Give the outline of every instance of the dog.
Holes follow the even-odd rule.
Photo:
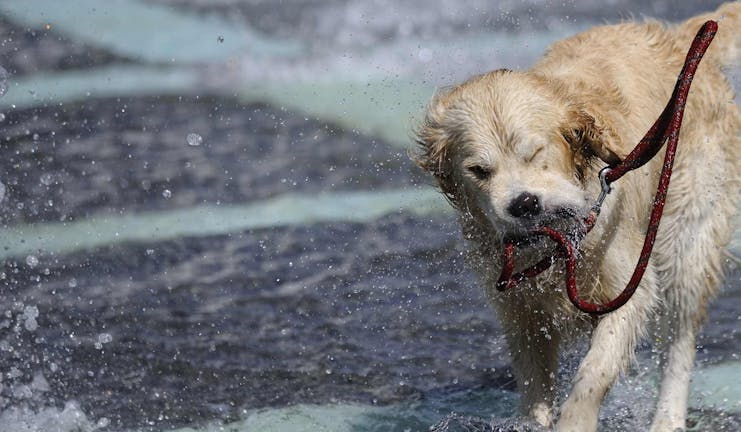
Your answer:
[[[456,210],[468,248],[468,262],[477,273],[501,322],[511,354],[524,414],[539,424],[562,431],[596,431],[601,402],[614,381],[632,361],[637,342],[651,333],[661,349],[662,378],[651,428],[652,432],[684,430],[690,375],[695,356],[695,339],[709,304],[723,282],[725,248],[733,234],[741,176],[741,118],[732,87],[722,71],[741,57],[741,2],[731,2],[714,11],[671,26],[654,21],[600,26],[555,43],[531,69],[525,71],[495,70],[436,93],[415,133],[418,148],[411,153],[416,163],[434,177],[439,188]],[[563,264],[556,264],[543,273],[503,293],[496,290],[505,239],[526,236],[534,227],[547,226],[567,233],[577,230],[600,193],[599,169],[623,160],[666,106],[692,40],[704,21],[716,19],[720,27],[696,74],[689,94],[672,178],[655,246],[644,276],[633,298],[616,311],[598,317],[575,310],[563,291]],[[579,242],[576,275],[581,296],[595,302],[605,302],[617,296],[629,280],[640,253],[663,159],[663,150],[647,164],[615,182],[592,231]],[[559,346],[591,332],[591,343],[575,374],[570,392],[556,412]],[[518,269],[534,264],[554,248],[546,239],[518,248]]]

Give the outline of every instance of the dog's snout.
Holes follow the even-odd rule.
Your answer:
[[[512,200],[506,210],[513,216],[519,218],[536,216],[541,213],[542,209],[541,205],[537,196],[530,193],[524,192]]]

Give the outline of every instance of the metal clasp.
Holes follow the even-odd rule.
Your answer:
[[[603,203],[608,194],[612,191],[612,187],[610,185],[607,181],[606,176],[611,170],[611,169],[608,165],[600,170],[599,175],[601,190],[600,194],[592,208],[592,210],[595,214],[595,216],[599,214]]]

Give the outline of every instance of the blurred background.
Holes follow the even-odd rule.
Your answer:
[[[595,25],[651,17],[673,22],[716,8],[721,1],[597,1],[291,0],[1,0],[0,5],[0,411],[0,431],[423,431],[492,430],[493,420],[517,416],[517,396],[501,331],[474,277],[463,267],[463,244],[449,206],[408,159],[413,128],[435,89],[495,68],[527,68],[554,41]],[[741,303],[741,273],[736,266],[700,340],[690,403],[691,431],[741,430],[741,344],[738,337]],[[601,418],[602,430],[643,430],[650,420],[656,373],[654,352],[648,343],[640,348],[638,365],[611,392]],[[585,347],[576,346],[564,359],[563,388]],[[731,251],[741,254],[738,232]],[[730,72],[738,89],[739,69]]]

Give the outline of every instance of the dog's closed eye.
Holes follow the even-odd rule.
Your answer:
[[[473,165],[467,167],[468,172],[472,175],[478,180],[482,181],[486,180],[490,177],[492,173],[492,169],[479,165]]]
[[[544,150],[544,147],[541,146],[534,151],[531,156],[526,159],[526,162],[529,163],[533,162],[538,155]]]

